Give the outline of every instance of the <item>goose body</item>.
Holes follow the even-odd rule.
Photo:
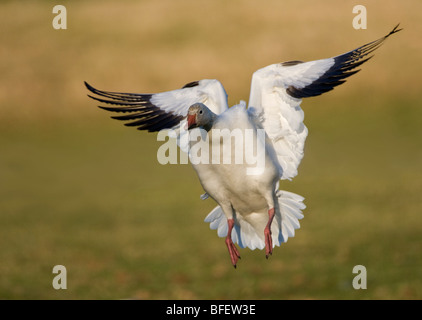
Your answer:
[[[129,121],[126,125],[149,131],[171,130],[176,136],[180,148],[187,152],[205,193],[203,199],[210,197],[219,205],[209,213],[205,219],[212,229],[216,229],[219,236],[224,237],[232,264],[236,267],[240,255],[235,243],[242,248],[265,249],[266,257],[272,254],[274,248],[295,235],[295,230],[300,227],[299,220],[303,218],[304,198],[291,192],[279,190],[279,181],[295,177],[304,153],[304,146],[308,131],[304,123],[304,113],[300,106],[302,99],[322,94],[345,82],[346,78],[358,72],[356,68],[371,58],[370,54],[376,49],[391,35],[401,30],[397,26],[385,36],[344,54],[335,57],[307,62],[291,61],[268,66],[253,73],[248,109],[244,103],[228,108],[226,91],[218,80],[202,80],[189,83],[180,89],[154,94],[144,94],[111,92],[98,90],[86,83],[87,88],[93,93],[90,97],[109,106],[99,106],[108,111],[124,114],[112,118]]]

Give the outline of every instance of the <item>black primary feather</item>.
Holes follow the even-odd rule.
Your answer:
[[[98,106],[102,109],[113,112],[128,113],[124,115],[111,117],[114,119],[126,121],[129,120],[136,120],[134,121],[125,123],[126,126],[133,126],[138,128],[138,130],[148,130],[149,132],[153,132],[171,128],[180,123],[185,117],[177,115],[172,112],[166,112],[151,102],[152,94],[146,94],[126,93],[102,91],[95,88],[85,82],[87,89],[97,96],[87,95],[91,98],[102,103],[120,106],[118,107]]]
[[[380,47],[389,36],[402,30],[403,29],[398,29],[399,23],[392,31],[385,36],[346,53],[333,58],[335,63],[323,74],[316,80],[310,84],[302,88],[297,88],[293,86],[289,86],[286,91],[291,96],[295,98],[305,98],[320,95],[333,89],[346,81],[345,79],[361,70],[353,70],[355,69],[373,57],[373,56],[366,57]],[[294,60],[295,64],[288,64],[285,66],[298,64]]]

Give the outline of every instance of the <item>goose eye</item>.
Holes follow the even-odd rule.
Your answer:
[[[202,114],[204,112],[201,110],[200,109],[199,114]]]

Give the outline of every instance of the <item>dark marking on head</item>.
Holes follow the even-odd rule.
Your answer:
[[[182,89],[187,88],[191,88],[199,85],[199,81],[195,81],[188,83],[183,86]]]
[[[299,64],[304,63],[303,61],[293,60],[294,61],[290,61],[282,62],[281,65],[286,67],[291,66],[293,66]]]

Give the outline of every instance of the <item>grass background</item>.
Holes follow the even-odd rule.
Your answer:
[[[75,1],[61,3],[67,7],[68,30],[53,30],[52,1],[2,1],[0,5],[0,282],[0,299],[418,299],[422,298],[422,258],[421,254],[422,212],[422,157],[421,64],[422,44],[420,40],[422,1],[359,1],[368,11],[368,30],[355,30],[352,26],[354,1],[238,1],[170,1]],[[236,271],[231,267],[224,243],[202,220],[216,204],[198,199],[203,190],[189,165],[159,165],[156,159],[157,143],[155,134],[141,133],[113,121],[86,96],[83,80],[105,90],[148,93],[171,90],[201,78],[217,78],[224,84],[232,104],[248,98],[251,74],[257,69],[272,63],[290,60],[312,60],[337,55],[380,37],[392,29],[399,21],[405,30],[391,38],[376,53],[375,57],[344,85],[325,95],[303,101],[309,135],[299,174],[292,182],[282,182],[281,188],[304,195],[307,207],[300,230],[267,261],[262,251],[241,250],[242,259]],[[368,290],[352,289],[353,267],[359,264],[367,266]],[[66,265],[68,290],[52,289],[53,265]]]

